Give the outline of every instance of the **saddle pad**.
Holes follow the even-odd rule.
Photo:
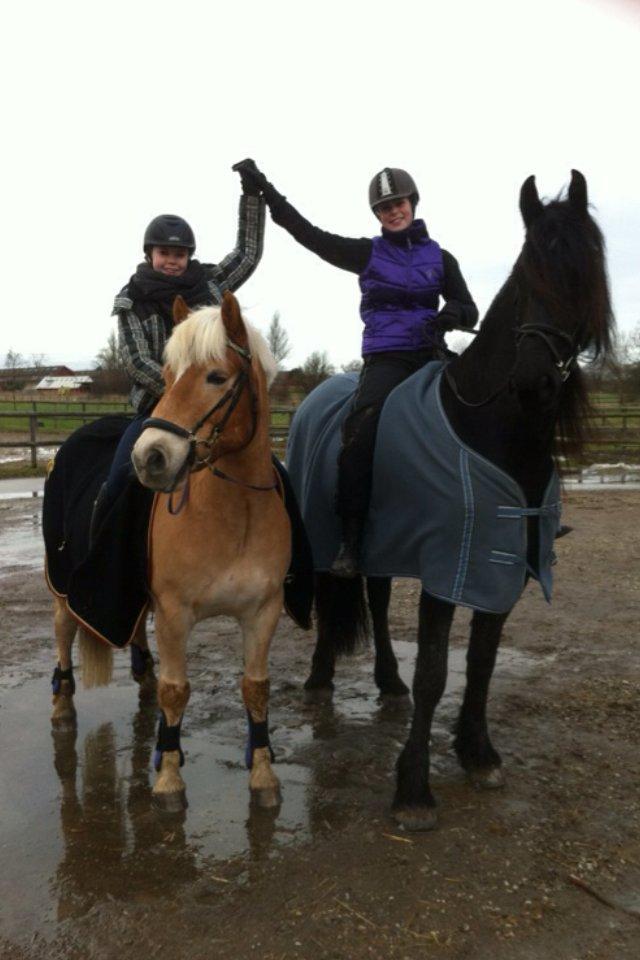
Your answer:
[[[440,399],[441,362],[433,362],[422,368],[392,391],[384,406],[377,433],[371,506],[364,534],[361,568],[364,575],[418,578],[427,593],[455,604],[495,613],[507,612],[521,595],[528,573],[540,582],[546,600],[551,599],[553,544],[560,520],[559,480],[554,471],[539,507],[528,509],[522,489],[511,477],[461,442],[450,426]],[[293,419],[287,450],[287,465],[311,543],[316,569],[328,571],[338,551],[341,525],[334,508],[341,430],[357,385],[357,374],[345,374],[328,379],[303,401]],[[539,551],[535,568],[527,567],[528,523],[532,517],[538,526]]]

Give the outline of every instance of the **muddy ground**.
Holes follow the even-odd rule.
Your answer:
[[[468,614],[460,610],[454,626],[449,687],[438,712],[433,741],[433,784],[439,803],[439,827],[430,834],[404,834],[389,816],[395,758],[405,737],[410,707],[377,702],[369,652],[340,667],[333,705],[304,706],[301,693],[314,639],[283,620],[273,646],[271,718],[284,802],[276,815],[250,809],[243,759],[245,724],[237,686],[240,669],[238,633],[231,620],[200,625],[192,639],[190,665],[193,693],[183,728],[189,809],[176,820],[158,815],[151,804],[150,757],[154,742],[155,710],[138,706],[137,690],[128,676],[126,654],[118,655],[115,683],[107,690],[78,693],[78,733],[51,735],[48,682],[53,664],[49,601],[40,570],[39,500],[0,501],[0,730],[2,741],[0,792],[0,957],[4,960],[171,957],[175,960],[252,957],[375,960],[432,957],[579,960],[636,960],[640,953],[640,651],[637,634],[640,609],[640,491],[570,493],[564,515],[576,532],[559,542],[553,607],[530,585],[507,625],[489,703],[493,737],[506,765],[507,785],[501,792],[479,792],[466,781],[451,750],[451,728],[460,699]],[[412,675],[418,587],[404,581],[393,590],[392,628],[405,680]]]

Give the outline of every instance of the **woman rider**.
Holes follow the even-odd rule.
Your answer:
[[[225,290],[235,291],[252,275],[262,255],[266,205],[253,181],[241,173],[242,189],[239,211],[236,247],[219,264],[204,264],[193,258],[196,247],[194,232],[183,218],[172,215],[161,215],[154,218],[146,229],[143,240],[144,260],[115,299],[113,312],[118,318],[119,342],[126,368],[133,381],[129,400],[137,413],[120,439],[107,480],[98,494],[92,524],[92,539],[102,520],[132,474],[131,451],[142,430],[143,423],[163,393],[163,350],[173,328],[172,306],[176,296],[180,295],[190,307],[220,303]]]
[[[420,194],[412,177],[403,169],[386,167],[374,176],[369,187],[369,205],[381,225],[381,234],[373,238],[348,238],[326,232],[308,222],[266,178],[249,158],[234,168],[261,190],[275,222],[286,229],[301,244],[333,265],[357,274],[362,295],[360,311],[364,326],[362,347],[363,365],[358,387],[349,416],[345,419],[339,463],[336,509],[342,521],[342,542],[331,572],[349,578],[357,574],[359,548],[370,499],[376,428],[384,402],[391,390],[426,363],[438,357],[445,346],[444,331],[457,327],[473,328],[479,315],[455,258],[431,239],[423,220],[414,218]],[[445,302],[439,310],[440,298]]]

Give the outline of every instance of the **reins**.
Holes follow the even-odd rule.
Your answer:
[[[245,388],[251,386],[248,372],[252,359],[251,352],[228,339],[226,344],[239,355],[246,365],[238,374],[233,384],[217,402],[210,408],[188,429],[166,419],[158,417],[150,417],[144,421],[142,429],[155,428],[171,433],[189,442],[189,451],[168,492],[170,496],[168,506],[169,512],[174,516],[181,511],[188,499],[191,473],[205,467],[216,477],[256,491],[268,491],[276,488],[277,482],[267,486],[254,485],[232,477],[212,465],[212,459],[215,447],[238,404]],[[225,406],[227,407],[220,421],[214,425],[207,437],[198,437],[197,433],[210,417]],[[186,478],[178,505],[174,508],[173,495],[178,484],[186,473]],[[253,421],[251,435],[247,443],[252,441],[256,428],[255,397],[252,392],[252,409]],[[197,447],[202,445],[209,449],[206,457],[197,457]]]

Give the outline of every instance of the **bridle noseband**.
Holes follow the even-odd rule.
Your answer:
[[[183,477],[206,467],[217,477],[254,490],[264,491],[276,489],[277,483],[266,486],[258,486],[234,479],[213,466],[215,447],[240,400],[244,390],[248,387],[251,393],[252,405],[252,426],[251,435],[247,443],[252,441],[256,428],[256,399],[251,388],[249,371],[253,357],[249,351],[228,339],[226,344],[243,359],[244,367],[238,374],[233,384],[218,401],[214,404],[188,429],[166,419],[158,417],[148,417],[143,423],[142,430],[149,428],[157,428],[189,441],[189,449],[184,461],[177,473],[171,487],[164,492],[173,493]],[[212,428],[207,437],[198,437],[198,432],[210,417],[225,406],[227,407],[222,417]],[[181,500],[175,511],[169,503],[170,512],[177,513],[183,506],[187,495],[188,487],[186,483]],[[200,446],[208,447],[208,454],[203,457],[198,457],[196,449]]]

